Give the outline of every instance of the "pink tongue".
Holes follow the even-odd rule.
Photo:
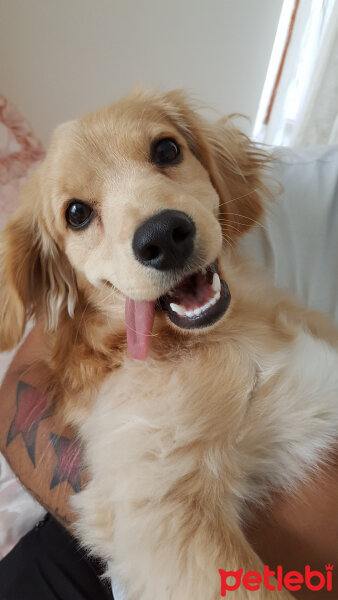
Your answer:
[[[148,352],[154,320],[155,303],[152,301],[136,301],[126,298],[125,310],[125,314],[127,333],[127,342],[130,355],[134,358],[140,360],[145,360]]]

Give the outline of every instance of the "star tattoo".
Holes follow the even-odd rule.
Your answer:
[[[82,486],[81,481],[81,473],[84,468],[82,464],[82,457],[80,444],[75,438],[71,439],[51,433],[50,436],[53,447],[58,461],[54,471],[50,487],[52,489],[59,484],[64,481],[68,482],[73,489],[75,493],[79,492]]]
[[[35,448],[37,432],[40,421],[49,417],[52,413],[52,408],[49,404],[46,395],[41,393],[37,389],[19,380],[16,395],[16,412],[9,428],[6,445],[7,447],[19,433],[22,435],[28,454],[35,468]]]

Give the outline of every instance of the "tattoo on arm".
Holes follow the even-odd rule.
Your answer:
[[[54,471],[52,480],[49,488],[52,489],[63,481],[67,481],[76,493],[81,490],[81,471],[83,470],[83,466],[81,462],[81,447],[76,439],[71,439],[51,433],[50,436],[58,461]]]
[[[34,387],[22,381],[18,382],[16,397],[16,411],[8,432],[6,446],[10,444],[18,434],[21,434],[27,450],[28,455],[35,469],[36,466],[36,458],[35,454],[36,446],[36,441],[38,426],[42,420],[52,416],[53,410],[49,403],[46,395],[41,393]],[[57,463],[50,484],[51,490],[65,480],[72,488],[74,492],[78,492],[82,489],[81,478],[81,473],[83,469],[80,443],[76,438],[67,438],[51,432],[50,439],[57,458]]]
[[[16,412],[9,428],[6,445],[8,447],[15,437],[21,433],[29,456],[35,468],[35,449],[37,430],[40,422],[52,415],[52,408],[48,404],[46,395],[42,394],[35,388],[19,380],[16,395]]]
[[[71,526],[72,522],[68,518],[67,516],[63,514],[59,511],[58,507],[52,508],[46,504],[39,494],[28,486],[28,485],[21,480],[19,476],[18,477],[22,484],[33,497],[44,507],[46,511],[53,515],[57,520],[63,524],[66,528]],[[7,455],[6,459],[13,472],[15,472],[15,470],[8,456]]]

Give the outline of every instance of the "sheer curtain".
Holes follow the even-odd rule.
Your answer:
[[[292,3],[295,16],[286,53],[285,46],[287,37],[284,32],[284,45],[280,46],[280,51],[270,68],[281,71],[279,81],[276,74],[270,87],[270,94],[263,96],[255,125],[254,134],[255,139],[272,145],[300,146],[338,143],[338,0],[301,0]],[[288,8],[290,34],[292,8],[290,0],[285,0],[284,11]],[[281,65],[283,49],[285,54],[285,60]],[[269,103],[271,108],[268,114]]]

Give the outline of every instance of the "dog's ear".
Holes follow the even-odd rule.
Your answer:
[[[77,291],[74,272],[67,259],[40,224],[35,208],[39,203],[40,188],[39,183],[39,174],[37,170],[31,177],[22,192],[22,203],[0,236],[0,351],[8,350],[19,342],[24,332],[27,317],[34,315],[43,320],[47,328],[54,329],[57,325],[60,313],[63,309],[67,308],[69,313],[73,313],[77,295]]]
[[[208,172],[210,179],[220,198],[220,218],[225,239],[235,240],[258,222],[263,213],[263,198],[270,196],[265,181],[264,169],[272,162],[271,156],[258,147],[242,132],[233,123],[234,117],[227,117],[213,123],[209,122],[191,108],[183,93],[178,90],[166,94],[165,99],[171,117],[175,124],[186,139],[191,150]]]

